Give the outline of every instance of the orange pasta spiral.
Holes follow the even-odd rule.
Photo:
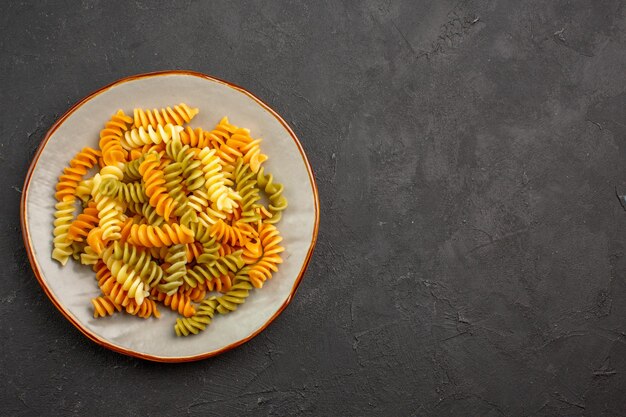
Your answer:
[[[116,163],[125,161],[127,156],[127,151],[121,146],[121,139],[124,133],[128,130],[129,126],[132,122],[132,119],[124,114],[123,110],[119,110],[105,125],[105,127],[100,133],[100,140],[99,145],[102,151],[103,162],[107,165],[115,165]]]
[[[205,134],[205,131],[200,128],[194,130],[188,126],[184,130],[180,132],[180,138],[183,145],[187,145],[192,147],[201,149],[205,147],[211,146],[211,144],[208,135]]]
[[[192,302],[199,302],[203,300],[206,296],[207,292],[207,289],[204,283],[203,283],[194,288],[188,288],[184,290],[184,294],[188,296]]]
[[[108,312],[112,305],[118,312],[123,307],[128,314],[135,315],[146,319],[152,316],[161,317],[155,302],[149,299],[144,299],[141,305],[137,305],[137,302],[122,288],[122,284],[118,283],[102,260],[98,262],[94,267],[98,284],[103,294],[107,297],[102,297],[96,301],[98,308],[94,303],[94,307],[98,314],[103,311]]]
[[[153,316],[157,318],[160,318],[160,313],[154,300],[149,299],[145,299],[143,303],[138,306],[134,300],[126,306],[125,311],[129,314],[145,319]]]
[[[209,291],[225,292],[230,290],[232,286],[232,282],[234,277],[231,272],[228,274],[224,275],[214,278],[206,284]]]
[[[278,271],[277,265],[283,262],[279,254],[285,250],[278,244],[283,240],[275,226],[267,223],[262,223],[259,228],[259,236],[261,244],[263,248],[263,256],[254,264],[250,266],[249,276],[252,284],[257,288],[261,288],[264,282],[272,276],[272,272]]]
[[[201,256],[203,252],[203,248],[201,243],[199,242],[194,242],[186,245],[186,250],[187,262],[190,263],[194,260]]]
[[[89,232],[99,223],[98,211],[95,202],[89,202],[88,206],[83,211],[71,224],[68,233],[68,238],[77,241],[82,242],[87,237]]]
[[[195,314],[195,308],[191,304],[191,297],[183,292],[176,292],[172,295],[168,295],[162,292],[159,292],[155,287],[151,292],[152,297],[158,301],[161,302],[172,310],[177,312],[185,317],[190,317]]]
[[[171,214],[178,206],[175,200],[168,194],[167,189],[163,186],[166,182],[163,171],[159,167],[162,159],[155,153],[151,153],[146,155],[144,160],[139,167],[139,172],[144,180],[146,195],[150,198],[149,202],[164,219],[168,221]]]
[[[193,232],[185,226],[175,223],[173,224],[166,224],[158,227],[144,224],[138,225],[134,223],[131,227],[128,241],[132,244],[144,246],[149,248],[156,247],[170,246],[174,244],[181,244],[192,243],[194,239]]]
[[[103,237],[103,230],[99,227],[94,227],[89,233],[87,237],[87,243],[96,254],[100,255],[104,251],[105,243]]]
[[[104,295],[116,304],[125,307],[132,302],[134,302],[133,298],[129,297],[128,292],[123,289],[121,284],[112,276],[110,271],[103,262],[102,265],[98,268],[101,275],[98,284]]]
[[[101,296],[92,299],[91,301],[94,308],[93,318],[110,316],[117,311],[121,311],[122,309],[121,305],[117,304],[107,297],[105,296]]]
[[[73,159],[70,160],[69,167],[65,168],[57,183],[55,196],[58,201],[63,201],[68,196],[74,199],[76,189],[89,169],[96,165],[101,154],[100,151],[87,147],[76,154]]]
[[[223,220],[219,220],[210,227],[210,235],[217,238],[219,240],[224,243],[235,246],[244,246],[247,242],[252,233],[250,226],[242,223],[234,226],[228,225]]]
[[[229,123],[227,118],[223,118],[218,127],[230,133],[230,137],[226,141],[225,145],[220,148],[231,157],[236,159],[239,156],[243,155],[243,162],[249,164],[251,171],[257,173],[262,163],[268,159],[267,155],[261,153],[260,147],[261,139],[253,139],[250,135],[250,130],[237,127]]]

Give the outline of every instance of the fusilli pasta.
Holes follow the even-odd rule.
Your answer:
[[[252,138],[249,130],[233,125],[225,117],[211,130],[184,126],[198,114],[198,109],[180,104],[158,110],[134,109],[132,118],[119,109],[106,123],[100,134],[99,149],[85,148],[76,154],[62,173],[54,191],[55,205],[52,258],[64,265],[70,257],[94,269],[100,294],[91,299],[94,317],[105,317],[121,312],[144,318],[159,317],[158,302],[180,316],[174,325],[175,335],[182,336],[197,334],[210,324],[216,313],[228,314],[243,304],[253,289],[262,287],[282,262],[281,238],[276,225],[287,205],[282,186],[262,166],[268,157],[260,151],[261,140]],[[99,171],[91,176],[87,175],[92,168]],[[262,203],[264,194],[269,204]]]

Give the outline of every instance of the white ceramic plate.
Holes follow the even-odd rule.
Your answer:
[[[98,343],[119,352],[151,360],[171,362],[194,360],[212,356],[240,345],[255,336],[272,322],[291,300],[306,268],[315,244],[319,219],[319,205],[315,181],[305,154],[295,135],[282,118],[260,100],[240,87],[202,74],[183,71],[168,71],[125,78],[99,90],[75,105],[51,128],[39,147],[26,178],[22,196],[21,217],[24,240],[34,272],[46,293],[61,312],[84,334]],[[131,114],[133,108],[158,108],[183,102],[201,110],[189,125],[211,128],[226,114],[233,124],[249,128],[254,138],[263,138],[262,150],[270,157],[265,166],[285,188],[284,194],[290,203],[278,226],[284,238],[283,245],[286,249],[279,272],[260,290],[255,290],[244,305],[234,313],[216,318],[207,330],[195,336],[177,338],[173,330],[176,314],[161,307],[162,318],[145,320],[124,314],[117,314],[106,318],[94,319],[90,299],[100,294],[91,268],[70,261],[64,268],[51,259],[55,184],[60,173],[74,154],[85,146],[97,147],[99,132],[112,114],[120,108]]]

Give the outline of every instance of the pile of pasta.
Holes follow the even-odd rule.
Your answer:
[[[262,165],[269,158],[260,151],[260,139],[252,139],[249,130],[235,126],[225,118],[211,131],[186,126],[198,113],[198,109],[182,104],[158,110],[135,109],[132,118],[120,110],[111,117],[100,133],[99,149],[84,148],[70,161],[57,182],[52,258],[65,265],[70,257],[92,267],[102,295],[93,299],[94,317],[103,317],[122,312],[143,318],[160,317],[158,304],[179,313],[174,329],[178,336],[199,333],[209,325],[216,314],[228,314],[244,303],[253,288],[261,288],[282,262],[279,230],[275,227],[287,205],[282,185],[275,182]]]

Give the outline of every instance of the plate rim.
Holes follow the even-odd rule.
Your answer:
[[[233,349],[249,341],[265,330],[284,310],[291,302],[300,284],[311,259],[317,240],[319,228],[320,217],[318,189],[310,163],[298,138],[286,121],[274,110],[261,99],[241,86],[214,76],[190,70],[165,70],[143,73],[124,77],[108,84],[92,92],[74,104],[52,125],[37,148],[27,171],[20,201],[20,221],[22,232],[22,236],[31,268],[40,285],[53,304],[71,324],[88,338],[99,345],[116,352],[133,357],[157,362],[174,363],[195,361],[215,356]],[[88,101],[108,90],[127,82],[147,78],[163,76],[169,75],[184,75],[197,77],[221,84],[238,91],[252,99],[272,115],[287,131],[296,145],[305,165],[313,192],[315,217],[313,232],[310,245],[300,271],[294,283],[288,296],[278,309],[264,324],[247,336],[235,342],[216,350],[195,355],[167,357],[143,353],[117,345],[99,336],[79,323],[53,294],[44,279],[36,259],[33,249],[26,219],[26,198],[33,172],[46,145],[51,137],[67,118]]]

